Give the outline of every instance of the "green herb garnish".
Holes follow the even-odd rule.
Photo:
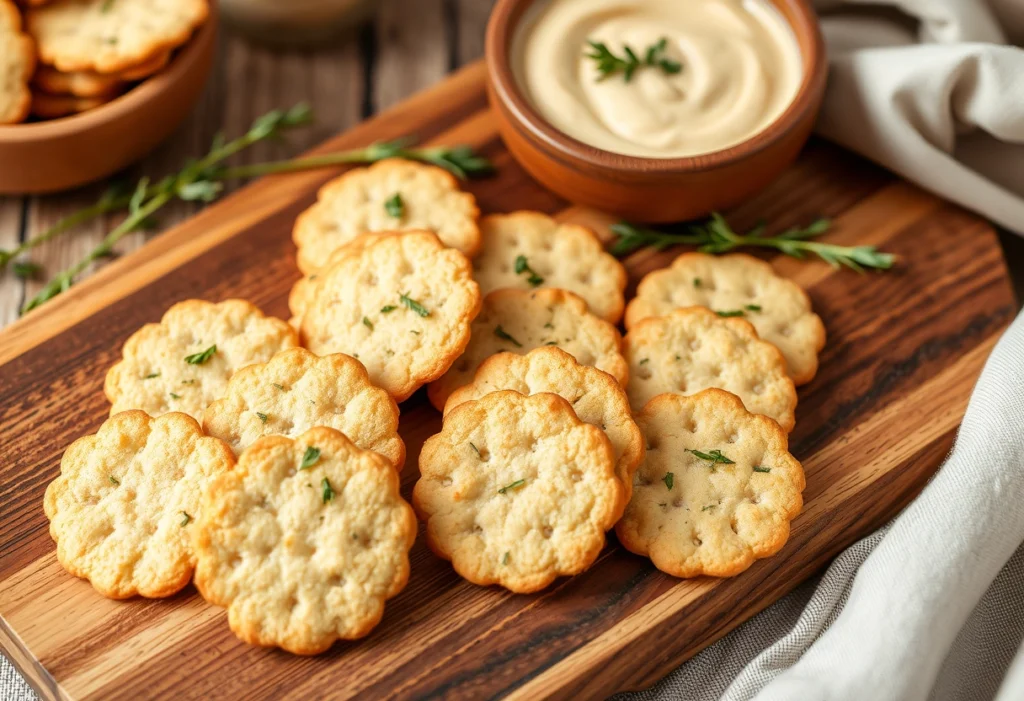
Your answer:
[[[503,556],[502,561],[502,566],[507,565],[510,559],[510,552],[506,551]]]
[[[525,479],[519,479],[497,490],[499,494],[504,494],[510,490],[515,490],[525,485],[526,481]]]
[[[260,412],[255,412],[256,414],[263,424],[266,424],[268,420],[268,415],[264,413]]]
[[[479,459],[483,460],[481,452],[474,443],[470,442],[469,445],[478,456]]]
[[[526,256],[520,254],[515,261],[515,273],[518,275],[526,272],[530,274],[526,281],[532,286],[536,287],[544,283],[544,278],[540,277],[529,265]]]
[[[263,175],[316,170],[357,163],[371,163],[390,158],[402,158],[431,164],[445,169],[461,179],[487,175],[494,171],[493,164],[468,146],[436,146],[416,149],[409,139],[374,143],[364,147],[304,158],[227,167],[224,161],[259,142],[281,137],[285,131],[311,123],[313,114],[308,105],[298,104],[287,110],[276,109],[256,119],[245,134],[229,142],[219,133],[214,137],[210,149],[203,157],[188,160],[180,171],[154,181],[143,177],[134,189],[118,184],[106,190],[96,203],[64,217],[47,230],[10,250],[0,250],[0,270],[21,254],[108,213],[127,210],[128,216],[78,262],[54,276],[41,291],[24,305],[22,313],[37,307],[71,288],[77,278],[94,262],[112,254],[117,243],[131,232],[153,227],[155,214],[173,200],[211,202],[222,194],[224,181],[252,178]]]
[[[667,472],[662,480],[666,484],[667,489],[671,490],[674,485],[674,473],[670,472]]]
[[[702,223],[687,226],[685,233],[664,232],[623,222],[613,225],[610,231],[618,238],[610,250],[613,255],[623,256],[647,245],[659,250],[676,245],[696,245],[700,252],[715,254],[725,253],[741,247],[758,247],[775,249],[788,256],[803,259],[809,253],[817,256],[835,268],[844,266],[861,273],[866,268],[888,270],[898,261],[895,255],[878,251],[874,246],[844,246],[808,240],[827,232],[831,225],[829,219],[821,218],[804,227],[793,227],[774,237],[765,236],[763,224],[744,235],[735,233],[721,214],[713,213],[710,219]]]
[[[726,318],[735,317],[741,317],[745,316],[744,310],[716,310],[715,312],[718,316]]]
[[[734,461],[722,454],[720,450],[717,449],[705,452],[689,449],[684,449],[688,452],[703,460],[709,461],[709,466],[713,471],[716,464],[735,464]]]
[[[185,362],[194,365],[201,365],[206,363],[217,351],[217,346],[214,344],[205,350],[185,357]]]
[[[649,358],[644,358],[639,361],[638,365],[643,365],[648,363],[649,362]]]
[[[13,263],[12,270],[16,277],[23,280],[27,280],[34,279],[43,268],[37,263],[26,261]]]
[[[181,527],[185,527],[191,522],[192,518],[186,511],[182,511],[183,518],[180,524]]]
[[[170,392],[169,395],[172,399],[178,400],[181,399],[181,396],[173,392]]]
[[[366,317],[364,316],[362,320],[363,325],[370,329],[372,331],[374,330],[374,326],[372,322]]]
[[[397,219],[401,219],[404,215],[405,207],[403,199],[400,193],[395,193],[392,197],[385,201],[384,206],[387,213],[390,216]]]
[[[498,325],[494,331],[495,336],[499,338],[510,342],[517,347],[523,347],[521,343],[505,331],[503,329],[501,325]]]
[[[153,379],[159,377],[160,377],[160,372],[155,372],[157,373],[152,373],[145,376],[143,379]]]
[[[389,313],[393,311],[398,308],[394,305],[387,305],[383,307],[382,307],[380,311],[381,313],[385,314]]]
[[[330,501],[334,498],[334,492],[327,477],[324,477],[321,482],[322,494],[322,500],[325,504]]]
[[[417,314],[422,317],[430,317],[430,312],[424,306],[417,301],[412,299],[406,294],[400,294],[400,301],[408,308]]]
[[[299,470],[305,470],[310,468],[317,463],[321,455],[321,451],[319,448],[312,446],[308,446],[304,453]]]
[[[755,312],[761,312],[763,308],[759,305],[753,304],[745,305],[745,310]]]
[[[272,383],[272,386],[278,389],[279,390],[284,391],[285,389],[286,388],[282,385],[277,383]]]
[[[771,472],[771,468],[760,466],[754,466],[753,469],[754,472],[763,473],[769,473]]]
[[[703,512],[708,511],[711,509],[715,508],[716,504],[709,504],[701,508],[702,513]]]
[[[616,56],[612,50],[604,43],[591,40],[587,42],[591,50],[586,56],[596,61],[599,74],[598,82],[620,72],[623,73],[626,82],[630,82],[636,70],[641,67],[658,67],[667,75],[677,74],[682,70],[682,66],[679,62],[666,58],[664,54],[668,45],[667,38],[662,37],[658,42],[647,47],[642,60],[628,44],[623,45],[624,57]]]
[[[696,288],[700,288],[702,284],[702,280],[698,277],[693,279],[693,286]]]
[[[112,475],[108,475],[108,478],[110,482],[116,486],[120,486],[120,481]]]

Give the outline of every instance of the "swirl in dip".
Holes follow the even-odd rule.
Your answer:
[[[584,143],[614,153],[651,158],[676,158],[719,151],[746,140],[769,126],[794,100],[802,79],[802,61],[795,35],[778,10],[766,0],[537,0],[520,22],[512,42],[512,68],[517,84],[542,117],[565,134]],[[626,78],[625,71],[603,74],[590,42],[602,43],[617,57],[628,58],[627,45],[642,63]],[[664,40],[656,55],[677,66],[675,72],[645,63],[648,50]]]

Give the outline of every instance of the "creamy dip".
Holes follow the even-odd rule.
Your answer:
[[[793,32],[777,9],[765,0],[537,0],[520,23],[511,45],[514,78],[536,110],[557,129],[586,144],[615,153],[652,158],[673,158],[713,152],[740,143],[766,128],[791,104],[802,80],[802,58]],[[617,57],[628,57],[627,44],[643,63],[647,50],[664,40],[657,55],[681,66],[675,73],[646,63],[633,70],[627,82],[624,71],[602,75],[589,42],[603,43]]]

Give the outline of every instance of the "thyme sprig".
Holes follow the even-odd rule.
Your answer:
[[[625,82],[630,82],[637,69],[644,67],[658,67],[666,74],[671,75],[678,74],[682,69],[682,64],[664,56],[668,43],[667,38],[662,37],[658,42],[648,46],[642,59],[637,54],[627,43],[623,45],[623,57],[617,56],[605,43],[592,40],[586,41],[591,50],[585,56],[596,61],[599,74],[598,81],[602,81],[609,77],[622,72]]]
[[[404,139],[375,143],[365,147],[311,157],[233,167],[224,166],[224,161],[258,142],[280,138],[286,130],[311,123],[313,115],[308,105],[300,104],[286,110],[274,110],[258,118],[244,135],[232,141],[226,141],[220,133],[214,139],[209,151],[202,159],[188,161],[180,172],[155,182],[143,177],[131,191],[120,184],[109,188],[96,203],[62,219],[49,229],[10,250],[0,250],[0,270],[4,269],[13,259],[98,217],[127,209],[127,217],[79,262],[54,276],[44,288],[22,308],[23,313],[35,308],[70,288],[77,277],[95,261],[113,254],[114,246],[128,233],[150,227],[155,213],[175,198],[190,201],[212,202],[222,193],[224,181],[272,174],[294,172],[360,163],[371,163],[387,158],[403,158],[436,165],[463,179],[483,176],[493,172],[493,164],[468,146],[439,146],[414,148],[412,140]]]
[[[721,214],[714,212],[706,222],[689,225],[684,233],[666,232],[622,222],[613,225],[610,230],[618,238],[611,249],[613,255],[622,256],[647,246],[660,250],[677,245],[696,245],[701,252],[713,254],[725,253],[741,247],[771,248],[791,257],[803,259],[809,254],[815,255],[835,268],[846,267],[861,273],[868,268],[882,270],[890,269],[898,260],[894,254],[878,251],[875,246],[845,246],[810,240],[828,231],[831,225],[829,219],[819,218],[806,227],[793,227],[776,236],[764,236],[764,224],[759,225],[745,235],[736,233]]]

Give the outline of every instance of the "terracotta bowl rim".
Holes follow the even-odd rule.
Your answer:
[[[535,140],[541,141],[549,149],[549,155],[592,167],[631,175],[652,174],[671,174],[706,171],[738,163],[780,142],[812,112],[817,110],[825,87],[828,65],[823,38],[817,16],[807,0],[770,0],[774,5],[789,7],[797,22],[787,21],[797,38],[806,40],[810,52],[804,56],[803,76],[798,92],[786,110],[767,127],[748,139],[725,149],[693,156],[661,159],[625,155],[593,147],[569,136],[552,125],[538,113],[520,91],[510,67],[510,49],[515,27],[511,26],[513,15],[519,22],[529,5],[546,0],[497,0],[488,24],[485,43],[485,59],[492,90],[517,125]]]
[[[86,132],[101,124],[116,121],[130,114],[189,74],[201,58],[205,45],[216,40],[218,19],[216,1],[212,0],[209,15],[192,37],[179,49],[167,67],[143,81],[122,95],[101,106],[71,116],[37,122],[8,125],[0,125],[0,144],[44,141]]]

